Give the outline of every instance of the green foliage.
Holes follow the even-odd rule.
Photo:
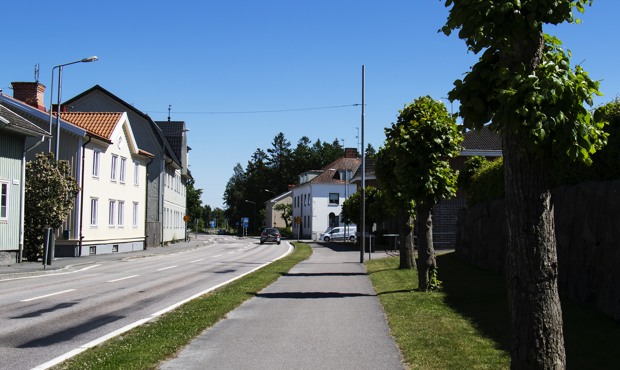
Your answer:
[[[42,256],[45,228],[58,229],[72,210],[77,195],[79,191],[79,187],[76,181],[71,175],[71,168],[68,161],[55,161],[53,153],[38,153],[35,159],[26,164],[25,205],[25,214],[24,257],[30,261],[35,261]]]
[[[366,199],[365,205],[366,213],[366,225],[369,226],[381,220],[386,216],[385,203],[382,191],[372,186],[368,186],[365,191]],[[358,191],[347,198],[343,203],[341,216],[347,224],[352,223],[357,225],[361,225],[361,191]]]
[[[569,56],[561,47],[561,43],[557,38],[542,34],[542,24],[547,23],[555,24],[574,20],[572,10],[575,5],[579,11],[592,2],[583,0],[575,1],[523,1],[447,0],[445,6],[454,5],[443,31],[448,35],[454,30],[459,29],[459,37],[465,41],[471,51],[478,53],[485,50],[479,60],[463,80],[456,80],[454,89],[449,93],[450,100],[460,100],[460,114],[467,129],[479,128],[491,121],[490,128],[499,132],[509,133],[526,132],[529,140],[526,150],[536,152],[552,145],[571,159],[591,163],[591,155],[605,145],[606,135],[603,129],[606,122],[593,120],[590,112],[584,108],[583,103],[592,104],[592,97],[599,94],[599,82],[592,80],[580,65],[571,70]]]
[[[434,268],[430,270],[429,283],[429,290],[432,291],[438,291],[442,289],[442,281],[438,279],[438,268]]]
[[[496,199],[500,199],[504,197],[504,176],[503,159],[499,157],[498,159],[491,161],[484,160],[478,170],[473,174],[467,194],[468,198],[468,205],[471,206],[491,200]]]
[[[194,187],[195,183],[194,179],[190,178],[186,185],[186,212],[191,218],[189,224],[195,223],[196,220],[202,220],[202,216],[204,209],[202,206],[202,200],[201,200],[203,189],[197,189]]]
[[[320,169],[344,155],[344,150],[337,139],[330,143],[318,140],[312,144],[309,138],[304,136],[299,141],[295,149],[291,149],[291,145],[281,132],[274,137],[270,147],[266,150],[257,148],[244,169],[240,163],[236,165],[226,187],[223,199],[227,206],[226,213],[229,223],[233,226],[240,221],[241,217],[254,217],[254,212],[258,216],[264,209],[264,203],[275,195],[288,191],[288,186],[297,183],[299,174],[307,170]],[[256,203],[256,211],[254,205],[245,201],[247,200]],[[258,220],[256,224],[260,224],[263,220]],[[250,225],[255,225],[251,220]]]
[[[459,155],[463,138],[457,127],[454,117],[448,112],[442,102],[434,100],[429,96],[417,98],[413,103],[406,106],[400,112],[397,122],[390,127],[385,129],[386,137],[385,146],[381,148],[377,156],[376,172],[380,182],[385,186],[386,192],[391,193],[390,198],[395,199],[407,208],[411,208],[411,201],[426,206],[432,206],[442,199],[449,198],[455,196],[457,174],[450,166],[448,160]]]
[[[465,191],[469,191],[471,184],[471,180],[474,175],[484,164],[487,161],[485,157],[479,156],[474,156],[469,158],[465,161],[463,170],[459,172],[457,183],[458,184],[458,188]]]

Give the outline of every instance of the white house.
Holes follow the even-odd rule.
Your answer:
[[[83,157],[82,188],[78,196],[80,204],[78,239],[61,239],[56,241],[56,256],[68,256],[100,254],[141,250],[145,248],[146,186],[147,188],[146,164],[152,159],[153,155],[140,149],[137,145],[127,114],[123,112],[65,112],[60,114],[62,119],[86,130],[90,138],[83,146]]]
[[[146,220],[147,224],[147,247],[159,246],[169,242],[184,238],[184,224],[183,219],[186,209],[186,184],[190,177],[186,144],[187,131],[184,124],[180,125],[169,122],[158,125],[146,114],[100,86],[97,85],[66,101],[65,106],[69,111],[84,112],[127,112],[137,144],[142,149],[152,153],[154,157],[147,162],[148,172]],[[170,142],[175,137],[180,137],[180,147],[173,148]],[[171,133],[169,129],[177,129],[176,133]]]
[[[356,192],[356,185],[350,183],[351,176],[361,164],[361,159],[359,159],[356,148],[346,148],[344,157],[340,158],[326,166],[321,170],[306,171],[299,176],[299,185],[292,189],[293,217],[296,221],[293,227],[293,234],[304,239],[317,240],[319,235],[324,232],[330,227],[341,226],[342,222],[341,218],[342,204],[350,195]]]
[[[286,228],[286,223],[282,217],[284,212],[273,208],[280,204],[287,205],[292,205],[292,191],[287,191],[265,202],[265,216],[264,223],[265,227],[269,227]]]

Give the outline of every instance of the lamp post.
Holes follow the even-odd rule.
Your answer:
[[[98,60],[98,56],[91,56],[83,59],[59,65],[53,67],[52,71],[52,75],[51,90],[53,95],[54,75],[54,70],[58,68],[58,84],[57,99],[56,132],[56,136],[55,157],[58,162],[59,159],[59,153],[60,131],[60,121],[59,123],[61,97],[62,89],[62,75],[63,67],[66,66],[79,63],[84,63],[93,62]],[[49,126],[50,134],[52,130],[52,121],[53,117],[52,113],[53,107],[53,96],[50,96],[50,107],[49,111],[50,115]],[[49,148],[50,153],[51,151],[51,141],[50,139]]]
[[[254,211],[253,213],[253,217],[254,219],[252,224],[254,227],[254,231],[257,231],[255,230],[256,222],[256,203],[252,201],[248,200],[244,200],[244,202],[253,204]]]

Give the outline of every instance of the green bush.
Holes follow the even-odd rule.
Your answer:
[[[480,166],[478,171],[471,177],[470,184],[468,191],[468,204],[469,206],[495,199],[503,198],[504,194],[503,158],[499,158],[493,161],[483,161]]]

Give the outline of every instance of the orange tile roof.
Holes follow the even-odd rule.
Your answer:
[[[111,140],[111,136],[116,126],[123,114],[122,112],[61,112],[61,118],[64,120],[74,124],[88,131],[89,134],[92,134],[107,140]]]

